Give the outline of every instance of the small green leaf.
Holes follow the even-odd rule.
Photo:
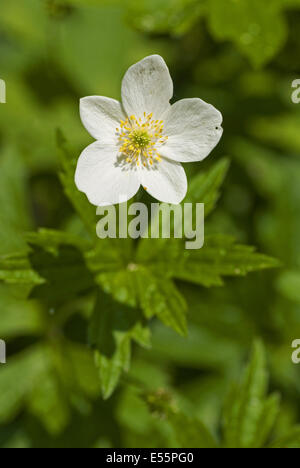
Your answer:
[[[185,202],[196,203],[204,203],[205,207],[205,216],[207,216],[213,211],[220,196],[220,188],[224,181],[228,171],[230,163],[228,159],[224,158],[214,165],[213,165],[211,169],[205,172],[201,172],[193,178],[189,186]]]
[[[272,400],[265,400],[267,388],[268,375],[266,369],[265,353],[261,342],[257,341],[254,345],[251,361],[246,370],[242,381],[239,386],[234,386],[225,404],[223,419],[224,421],[224,443],[226,447],[235,448],[257,448],[258,443],[264,442],[274,422],[274,418],[276,415],[278,402],[275,401],[274,396]],[[267,420],[263,421],[264,427],[261,427],[263,417],[267,417]]]
[[[95,361],[99,371],[100,380],[103,397],[106,399],[110,397],[117,385],[123,372],[129,370],[131,354],[131,341],[133,340],[144,346],[150,346],[150,335],[149,330],[142,325],[142,318],[137,310],[113,301],[109,295],[99,292],[89,329],[89,340],[92,346],[96,348],[95,355]]]
[[[117,349],[113,356],[109,359],[98,351],[95,352],[95,362],[99,370],[99,375],[100,379],[103,398],[107,399],[111,396],[119,382],[121,376],[123,371],[128,371],[130,360],[131,355],[130,338],[117,333],[115,337],[116,341]]]

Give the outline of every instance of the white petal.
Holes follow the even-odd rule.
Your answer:
[[[179,204],[185,197],[187,190],[187,178],[184,170],[180,163],[163,158],[162,158],[160,162],[155,164],[150,168],[142,166],[140,170],[140,177],[141,183],[146,191],[156,199],[166,203],[175,204]]]
[[[123,163],[123,160],[118,153],[118,148],[113,145],[106,145],[100,142],[96,141],[85,149],[82,153],[78,161],[75,176],[75,182],[78,189],[86,194],[90,202],[97,206],[107,206],[127,201],[135,195],[140,186],[137,169]]]
[[[211,105],[197,98],[191,99],[184,99],[175,103],[163,117],[164,123],[164,135],[168,135],[168,140],[159,150],[161,155],[177,161],[184,162],[200,161],[207,157],[212,150],[217,144],[222,136],[223,130],[221,126],[222,122],[222,114]]]
[[[80,115],[83,124],[92,137],[104,143],[113,144],[117,141],[116,128],[120,127],[120,121],[124,120],[125,116],[120,103],[114,99],[98,96],[89,96],[91,97],[86,97],[80,100]]]
[[[173,83],[167,66],[163,59],[158,55],[152,55],[142,60],[129,68],[123,79],[122,86],[122,100],[124,108],[128,116],[134,115],[137,117],[142,117],[145,111],[148,114],[153,113],[154,118],[161,118],[162,114],[171,106],[169,102],[173,95]]]

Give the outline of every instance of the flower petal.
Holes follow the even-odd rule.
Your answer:
[[[135,195],[139,188],[140,184],[137,170],[128,164],[124,165],[115,145],[107,145],[100,142],[96,141],[85,149],[82,153],[78,161],[75,176],[75,182],[78,189],[86,194],[90,202],[97,206],[107,206],[127,201]]]
[[[185,99],[176,102],[163,117],[164,123],[164,134],[168,136],[168,141],[161,147],[159,151],[162,156],[167,157],[175,161],[186,162],[200,161],[207,157],[212,150],[217,144],[222,136],[223,130],[221,126],[222,122],[222,114],[211,105],[197,98]]]
[[[162,114],[171,106],[169,102],[173,95],[173,83],[167,66],[163,59],[158,55],[152,55],[142,60],[129,68],[123,79],[122,86],[122,100],[124,108],[128,116],[134,115],[139,118],[143,116],[144,112],[147,114],[153,113],[154,118],[161,118]]]
[[[113,144],[117,142],[116,128],[120,126],[120,121],[124,120],[125,116],[120,103],[116,100],[110,98],[98,96],[89,96],[91,97],[86,97],[80,100],[80,115],[83,124],[92,137],[104,143]]]
[[[141,183],[146,191],[155,198],[163,202],[173,204],[179,204],[185,197],[187,190],[187,178],[184,170],[181,164],[177,162],[162,158],[160,162],[155,164],[151,168],[145,167],[140,167],[140,177]]]

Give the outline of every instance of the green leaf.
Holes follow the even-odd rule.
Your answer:
[[[212,166],[210,170],[200,173],[194,177],[189,185],[188,191],[184,202],[193,204],[200,203],[204,203],[204,215],[208,216],[215,208],[220,195],[220,188],[224,181],[229,168],[229,160],[223,157],[219,162]],[[151,239],[151,226],[149,226],[149,238],[141,239],[138,246],[137,253],[137,261],[143,263],[158,259],[161,264],[167,261],[168,263],[175,258],[177,262],[184,247],[183,243],[176,239],[166,239],[162,238],[156,239]],[[171,233],[180,226],[174,226],[174,220],[172,216],[171,221]],[[166,270],[164,266],[164,271]]]
[[[183,335],[187,334],[186,313],[187,307],[184,299],[178,291],[172,281],[161,275],[157,275],[152,271],[142,266],[132,264],[128,270],[123,270],[116,273],[101,274],[97,277],[97,281],[106,292],[112,295],[118,301],[133,307],[141,307],[146,317],[149,318],[156,316],[166,325],[172,328],[177,332]]]
[[[39,277],[43,279],[43,283],[36,286],[31,293],[31,297],[45,300],[48,305],[55,306],[79,295],[87,292],[94,287],[94,278],[87,268],[84,257],[80,251],[75,247],[65,245],[61,245],[56,252],[45,250],[37,245],[32,245],[32,250],[29,256],[29,261],[34,271],[38,272]]]
[[[203,423],[198,419],[189,417],[180,412],[169,415],[169,420],[180,448],[216,448],[217,444],[213,437],[209,431]]]
[[[6,283],[11,284],[23,284],[31,286],[39,285],[43,284],[45,280],[39,276],[39,274],[31,268],[30,262],[26,256],[22,254],[14,254],[0,257],[0,279]]]
[[[259,0],[228,0],[225,2],[222,0],[209,0],[208,7],[208,16],[210,29],[213,36],[219,40],[230,40],[234,42],[244,55],[248,57],[252,64],[256,67],[262,66],[273,58],[283,46],[287,37],[287,28],[285,20],[280,11],[280,3],[276,0],[271,0],[266,3]]]
[[[219,235],[206,236],[204,247],[199,250],[185,250],[181,257],[173,264],[173,275],[175,278],[206,286],[206,287],[223,285],[222,276],[245,276],[247,273],[272,268],[280,267],[280,262],[277,260],[262,254],[257,253],[253,247],[240,245],[235,243],[233,238],[229,236]]]
[[[62,387],[56,376],[52,371],[48,369],[41,373],[38,385],[35,386],[28,397],[28,405],[29,411],[41,421],[49,433],[53,435],[56,435],[62,432],[68,424],[70,417],[70,411],[67,399]]]
[[[67,364],[71,369],[73,375],[73,379],[79,389],[87,396],[91,398],[98,397],[101,391],[97,366],[96,368],[93,351],[84,345],[73,343],[66,344],[64,349],[65,353],[64,353]]]
[[[255,435],[255,439],[253,444],[257,447],[264,447],[268,439],[276,421],[280,408],[280,398],[278,394],[274,394],[269,397],[263,402],[263,406],[260,418],[260,420],[257,425],[257,431]]]
[[[49,364],[49,356],[46,348],[38,346],[29,349],[9,359],[9,361],[5,366],[1,366],[0,373],[0,420],[2,423],[13,419],[17,414],[21,408],[29,392],[35,388],[40,382],[40,378]]]
[[[117,333],[115,337],[116,341],[117,349],[113,356],[109,359],[98,351],[95,352],[95,360],[96,364],[99,369],[99,374],[101,385],[102,395],[104,399],[108,399],[111,396],[118,384],[123,371],[128,371],[131,355],[130,338]]]
[[[240,385],[234,386],[225,404],[223,417],[224,425],[224,443],[225,447],[236,448],[259,448],[269,434],[269,432],[273,425],[278,409],[278,401],[276,396],[266,400],[266,396],[268,377],[266,370],[265,352],[261,342],[257,341],[254,345],[251,361],[246,370]]]
[[[57,254],[58,252],[58,248],[63,245],[68,246],[75,247],[84,252],[88,250],[91,246],[89,242],[82,238],[73,234],[51,229],[40,228],[37,232],[32,232],[25,234],[25,238],[28,243],[37,246],[41,247],[47,251]]]
[[[224,181],[229,168],[229,161],[226,157],[217,162],[210,170],[200,173],[194,177],[189,185],[188,191],[184,202],[193,204],[200,203],[204,203],[204,213],[207,217],[215,208],[220,195],[220,188]],[[162,265],[166,261],[169,263],[173,258],[177,262],[184,247],[182,242],[177,239],[166,239],[160,238],[158,239],[146,238],[140,240],[137,252],[137,262],[159,261]],[[174,226],[173,217],[171,223],[171,231],[179,226]],[[149,227],[149,233],[151,233],[151,227]],[[164,265],[164,271],[166,270]]]
[[[132,271],[123,269],[117,271],[100,273],[96,278],[97,282],[106,293],[112,295],[114,299],[122,304],[136,308],[138,307],[138,293],[137,286],[135,280],[135,275]]]
[[[187,334],[187,325],[186,320],[187,306],[184,298],[180,293],[172,281],[166,278],[157,276],[145,268],[140,275],[139,270],[136,275],[136,285],[139,296],[139,302],[146,316],[150,318],[155,314],[166,326],[170,327],[178,333],[184,336]]]
[[[131,354],[131,341],[133,340],[144,346],[149,346],[150,334],[148,329],[143,327],[142,318],[137,310],[115,302],[106,294],[99,292],[90,324],[89,331],[89,340],[92,346],[96,348],[95,355],[95,361],[99,371],[100,380],[103,398],[107,399],[110,397],[117,385],[123,372],[129,370]]]
[[[201,172],[193,178],[189,186],[187,195],[184,202],[197,203],[204,203],[205,207],[205,217],[213,211],[220,196],[220,188],[224,181],[228,171],[230,163],[227,158],[223,158],[209,170],[205,172]]]

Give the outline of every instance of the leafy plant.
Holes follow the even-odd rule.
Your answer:
[[[131,239],[121,240],[107,239],[103,241],[96,238],[93,210],[85,198],[75,187],[73,176],[74,163],[67,148],[65,139],[59,132],[58,141],[62,157],[62,168],[61,179],[65,192],[86,228],[85,238],[64,232],[43,229],[26,236],[29,254],[2,257],[0,276],[5,283],[28,287],[31,298],[39,299],[49,308],[59,309],[80,296],[93,292],[97,295],[89,326],[90,343],[95,349],[95,363],[98,369],[103,397],[108,398],[118,384],[122,372],[129,369],[132,340],[145,347],[150,347],[150,331],[148,321],[155,315],[166,325],[183,335],[187,335],[188,327],[186,318],[187,310],[186,300],[176,287],[174,280],[179,279],[208,287],[223,285],[222,276],[242,276],[252,271],[279,266],[276,260],[257,253],[251,248],[235,244],[232,238],[220,235],[207,237],[204,248],[198,251],[184,251],[183,241],[177,239],[165,240],[142,239],[136,249]],[[214,208],[229,163],[225,160],[220,162],[209,172],[195,177],[186,199],[207,203],[209,214]]]
[[[7,342],[7,365],[0,365],[0,447],[172,447],[192,445],[211,446],[297,446],[299,413],[299,367],[291,362],[291,343],[300,336],[299,277],[300,266],[299,159],[299,107],[291,102],[291,82],[298,77],[299,35],[299,0],[250,1],[188,0],[108,0],[11,0],[1,5],[0,31],[1,77],[6,82],[7,104],[0,104],[0,338]],[[97,212],[74,186],[74,170],[79,153],[90,143],[78,117],[78,98],[97,94],[119,98],[121,77],[129,65],[154,52],[163,56],[171,69],[176,91],[175,100],[196,95],[223,111],[224,131],[221,143],[201,165],[185,165],[189,183],[188,203],[205,203],[205,245],[200,251],[187,251],[180,239],[101,240],[96,237]],[[237,380],[245,354],[257,335],[261,337],[268,356],[271,389],[278,389],[282,398],[279,413],[277,397],[264,392],[261,345],[256,345],[256,364],[223,408],[229,384]],[[140,398],[141,384],[144,393],[152,394],[154,389],[172,389],[153,395],[152,408],[159,398],[169,409],[168,417],[153,418]],[[168,420],[174,418],[174,427],[184,423],[188,440],[172,429]],[[138,194],[137,200],[150,205],[150,196]]]
[[[267,395],[268,375],[266,368],[266,361],[265,352],[261,342],[257,341],[253,347],[251,360],[244,372],[241,381],[233,385],[231,391],[226,399],[221,420],[222,432],[221,440],[213,436],[204,424],[199,419],[187,414],[178,408],[168,391],[146,392],[143,397],[151,412],[160,417],[165,417],[171,427],[180,448],[276,448],[300,448],[300,427],[296,426],[283,436],[273,439],[272,434],[280,408],[280,400],[277,393]]]

